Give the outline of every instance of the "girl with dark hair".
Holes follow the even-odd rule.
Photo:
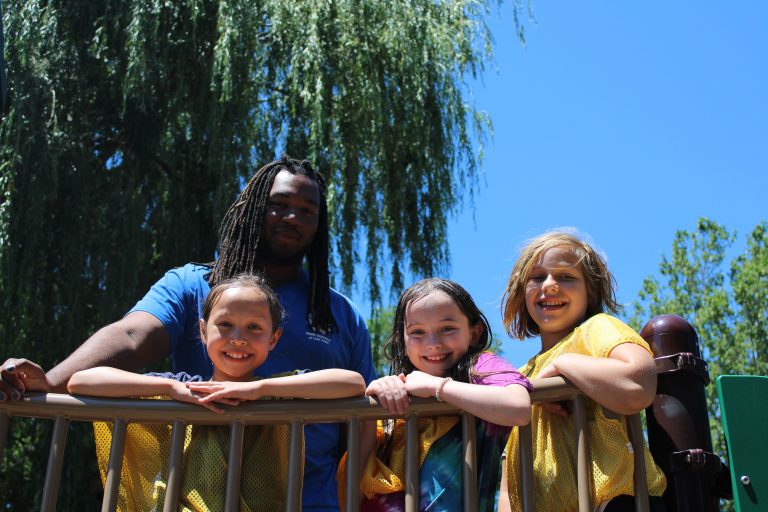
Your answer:
[[[390,413],[405,414],[409,405],[409,395],[445,401],[478,417],[477,436],[479,510],[493,510],[499,471],[500,455],[512,426],[528,424],[530,414],[530,383],[508,362],[487,350],[492,333],[487,320],[464,288],[452,281],[432,278],[417,282],[401,295],[396,309],[394,326],[387,347],[387,354],[391,360],[393,375],[375,380],[367,388],[366,395],[375,396]],[[421,453],[419,510],[462,510],[462,480],[461,425],[458,416],[419,419]],[[374,437],[372,425],[366,425],[363,453],[368,455],[360,488],[365,498],[361,510],[404,510],[404,420],[380,423]]]

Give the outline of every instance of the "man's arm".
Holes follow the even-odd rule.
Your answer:
[[[128,314],[120,320],[104,327],[95,333],[62,362],[46,374],[52,392],[67,393],[67,384],[71,376],[78,371],[99,366],[109,366],[129,371],[135,371],[170,354],[170,339],[166,329],[159,319],[149,313],[139,311]]]

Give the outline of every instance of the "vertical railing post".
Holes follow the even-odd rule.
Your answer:
[[[532,429],[530,423],[523,426],[518,426],[519,462],[520,479],[519,483],[523,512],[535,512],[534,482],[533,469],[532,440]],[[506,455],[509,459],[510,454]]]
[[[180,419],[173,422],[172,435],[172,439],[169,462],[168,477],[164,505],[164,512],[176,512],[178,508],[179,498],[181,490],[181,484],[183,472],[183,450],[186,432],[186,423]]]
[[[61,416],[57,416],[54,423],[54,427],[49,454],[48,463],[41,505],[41,511],[46,512],[51,512],[55,511],[59,487],[69,421]]]
[[[633,451],[634,463],[634,474],[633,472],[634,484],[635,508],[636,512],[650,512],[650,507],[648,493],[647,479],[642,428],[641,420],[639,413],[626,417],[628,432]]]
[[[361,426],[359,418],[351,418],[347,425],[347,458],[346,463],[347,467],[346,494],[345,498],[348,510],[357,510],[359,501],[360,491],[360,475],[361,471],[360,464],[360,434]]]
[[[589,452],[585,400],[583,395],[579,394],[573,397],[575,431],[577,444],[577,488],[578,494],[579,512],[592,512],[590,484],[591,480],[591,466]]]
[[[412,414],[406,417],[406,451],[405,478],[405,508],[406,512],[417,512],[419,509],[420,487],[419,476],[419,464],[420,452],[418,416]]]
[[[104,494],[102,504],[102,512],[111,512],[116,511],[119,492],[124,450],[126,437],[127,424],[125,420],[121,418],[115,418],[113,426],[112,439],[104,489]]]
[[[244,426],[241,422],[236,422],[231,425],[230,446],[228,459],[227,480],[226,484],[225,507],[225,512],[238,512],[240,503],[240,489],[242,462],[242,453],[244,441]]]
[[[477,469],[476,446],[476,417],[465,412],[462,416],[462,445],[464,457],[463,477],[464,507],[465,512],[475,512],[477,509]]]
[[[298,419],[291,420],[288,477],[288,490],[286,502],[286,512],[297,512],[301,509],[302,497],[302,455],[304,425],[302,421]]]

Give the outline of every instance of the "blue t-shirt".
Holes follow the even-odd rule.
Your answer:
[[[347,298],[332,289],[330,293],[331,311],[337,326],[336,331],[326,334],[314,331],[307,322],[310,285],[306,272],[299,279],[273,288],[287,312],[281,337],[263,365],[256,370],[254,374],[265,377],[299,368],[314,370],[340,368],[359,372],[368,384],[376,377],[371,354],[370,340],[364,319],[354,304]],[[143,311],[157,317],[165,327],[170,337],[173,372],[184,371],[210,378],[213,368],[200,337],[199,326],[204,301],[211,288],[205,278],[210,271],[209,267],[193,264],[189,264],[168,271],[129,312]],[[303,494],[303,510],[338,510],[337,486],[335,477],[339,453],[339,441],[340,429],[338,424],[312,424],[305,427],[305,468]]]

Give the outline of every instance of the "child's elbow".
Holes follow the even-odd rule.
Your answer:
[[[519,406],[517,412],[515,416],[515,421],[514,425],[519,426],[525,426],[529,424],[531,420],[531,407],[530,396],[526,395],[527,399],[526,403]]]
[[[530,395],[526,389],[520,386],[514,386],[521,389],[515,389],[511,398],[514,398],[507,408],[508,412],[508,417],[506,423],[507,426],[524,426],[529,424],[531,420],[531,402]]]
[[[366,388],[366,384],[364,378],[360,374],[356,372],[351,372],[354,374],[351,378],[351,386],[355,391],[354,396],[364,396]]]
[[[341,370],[344,372],[343,377],[343,381],[344,387],[347,391],[346,396],[353,397],[363,396],[365,392],[366,386],[364,378],[357,372],[349,370]]]
[[[76,394],[81,393],[84,385],[82,372],[77,372],[71,376],[67,383],[67,391],[71,394]]]
[[[644,388],[640,388],[631,393],[627,393],[624,398],[625,409],[620,413],[627,415],[637,414],[648,407],[653,403],[655,396],[655,389],[651,390]]]

